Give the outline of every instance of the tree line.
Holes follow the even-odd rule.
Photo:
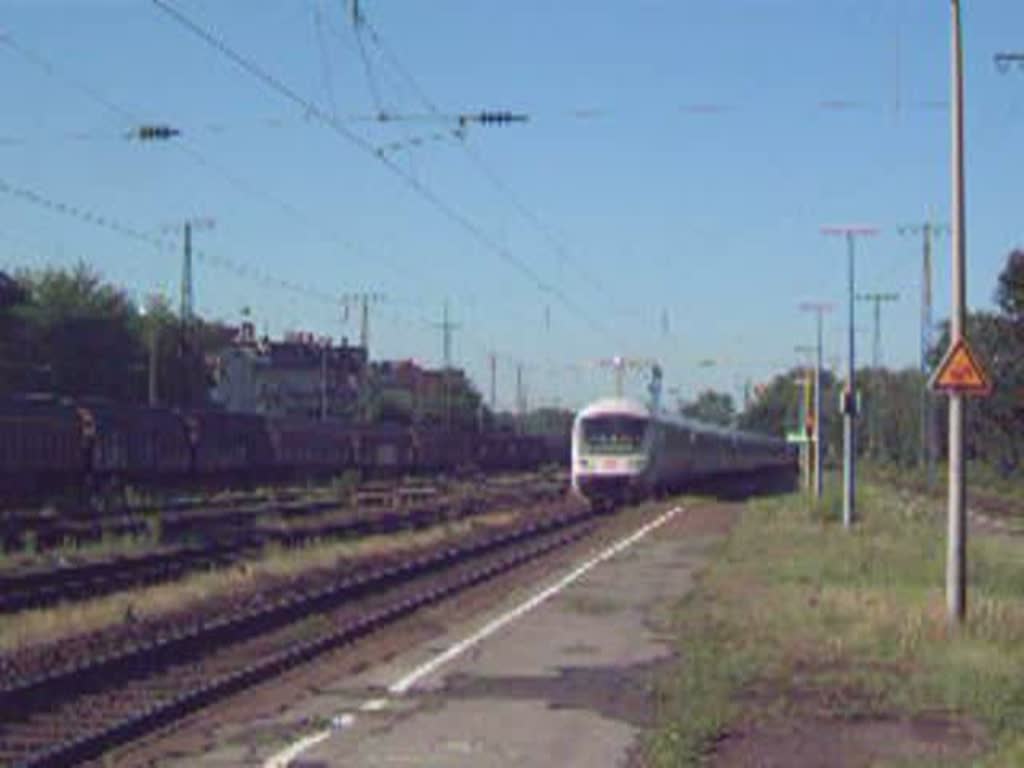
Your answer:
[[[194,316],[186,327],[165,298],[153,297],[140,304],[121,288],[104,281],[100,274],[82,262],[69,269],[55,268],[19,271],[12,275],[0,272],[0,396],[36,394],[102,399],[113,403],[147,404],[150,357],[155,350],[159,404],[171,407],[203,407],[212,405],[210,394],[215,382],[217,354],[236,337],[235,327]],[[481,397],[464,376],[452,372],[448,396],[421,399],[414,403],[406,392],[385,389],[370,370],[356,411],[364,421],[435,425],[450,423],[454,428],[470,428],[485,420],[493,421],[489,414],[482,414]]]
[[[208,361],[233,338],[235,328],[196,317],[186,331],[166,300],[154,299],[140,305],[120,287],[104,282],[98,273],[81,263],[70,269],[49,268],[6,274],[0,271],[0,396],[38,392],[139,404],[146,402],[149,359],[153,344],[156,349],[160,403],[169,406],[208,406],[214,371]],[[995,287],[995,310],[970,313],[966,325],[969,342],[994,382],[991,397],[968,400],[966,442],[968,456],[1009,473],[1019,468],[1024,458],[1024,249],[1010,252]],[[857,421],[859,451],[889,463],[912,465],[922,460],[922,432],[926,418],[936,439],[935,452],[945,456],[946,398],[936,395],[922,408],[925,375],[917,369],[864,368],[857,372],[862,415]],[[708,390],[680,408],[681,413],[701,420],[779,436],[800,429],[803,369],[793,368],[774,377],[740,412],[729,394]],[[449,393],[448,402],[407,403],[401,393],[376,390],[370,376],[366,416],[373,421],[440,422],[443,418],[460,427],[513,428],[507,415],[491,414],[466,377],[452,377],[460,385]],[[840,382],[831,370],[822,374],[822,430],[826,458],[841,457],[842,420],[838,412]],[[946,322],[930,356],[933,367],[949,347],[949,328]],[[559,429],[568,428],[569,412],[535,414],[537,424],[558,421]],[[531,422],[523,428],[541,428]]]
[[[966,335],[973,351],[992,379],[993,391],[988,398],[968,398],[966,429],[967,458],[988,463],[1006,475],[1020,468],[1024,456],[1024,250],[1011,251],[998,278],[994,297],[997,310],[968,313]],[[923,461],[923,432],[926,422],[934,438],[933,451],[941,459],[947,452],[948,399],[940,395],[930,396],[927,407],[922,407],[922,395],[927,385],[926,376],[916,368],[898,370],[864,367],[857,371],[861,413],[856,422],[858,451],[887,463],[911,466]],[[795,368],[774,377],[741,413],[736,412],[729,395],[708,391],[680,409],[682,414],[778,436],[800,429],[803,369]],[[822,375],[822,432],[826,458],[839,459],[842,448],[842,419],[838,411],[841,383],[831,370]],[[930,369],[937,365],[950,345],[948,320],[930,353]]]
[[[140,306],[121,288],[106,282],[83,262],[70,269],[51,268],[0,275],[0,394],[51,393],[60,396],[93,397],[124,403],[146,403],[147,379],[151,345],[156,345],[158,382],[161,403],[174,406],[207,404],[211,373],[205,359],[231,338],[234,329],[196,317],[186,332],[166,300],[155,298]]]

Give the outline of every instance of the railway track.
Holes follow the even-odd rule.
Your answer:
[[[324,519],[302,520],[329,511],[339,512],[338,502],[296,502],[257,509],[244,508],[217,515],[215,527],[208,524],[204,530],[193,523],[192,530],[200,530],[212,540],[202,544],[180,546],[132,555],[120,555],[85,563],[32,568],[0,574],[0,614],[95,597],[120,591],[182,578],[191,573],[229,566],[242,560],[256,558],[269,543],[288,548],[301,546],[311,541],[335,540],[430,526],[445,521],[464,519],[504,505],[549,502],[565,493],[564,483],[535,477],[528,483],[485,485],[479,492],[456,499],[427,486],[364,490],[354,496],[355,506]],[[190,524],[175,517],[161,525],[188,528]]]
[[[351,502],[355,506],[394,506],[435,498],[454,484],[442,478],[440,482],[370,481],[356,487],[347,499],[329,489],[279,491],[273,494],[245,494],[211,499],[188,498],[105,511],[83,508],[60,511],[48,510],[0,510],[0,549],[11,553],[26,548],[30,540],[32,549],[41,553],[60,548],[68,543],[80,545],[98,542],[108,535],[129,537],[151,535],[154,522],[159,521],[161,542],[169,543],[232,525],[242,525],[261,516],[274,515],[288,519],[316,514]],[[475,478],[477,484],[488,484],[497,476]],[[532,473],[519,478],[535,478],[542,473]]]
[[[96,758],[113,748],[361,636],[412,611],[496,576],[585,535],[595,524],[592,510],[564,501],[527,520],[497,530],[477,531],[455,544],[445,543],[346,573],[332,572],[299,581],[290,588],[218,606],[168,625],[156,625],[143,632],[124,632],[122,637],[72,639],[23,659],[0,659],[0,764],[16,766],[61,766]]]

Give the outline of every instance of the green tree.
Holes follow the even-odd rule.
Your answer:
[[[0,272],[0,393],[7,393],[28,389],[39,389],[34,384],[34,374],[38,372],[37,366],[26,358],[26,351],[32,349],[26,338],[26,328],[23,316],[23,309],[29,300],[29,293],[21,282],[5,273]]]
[[[732,425],[736,419],[735,406],[732,395],[708,389],[700,393],[694,402],[683,404],[680,408],[680,414],[711,424],[726,426]]]
[[[967,398],[965,437],[966,451],[969,459],[983,461],[1008,473],[1016,470],[1024,457],[1024,335],[1019,321],[1005,315],[977,311],[968,315],[965,333],[972,351],[991,379],[993,387],[991,395],[983,398]],[[948,407],[946,397],[941,399],[940,435],[945,441]],[[935,354],[947,349],[950,342],[948,323],[936,346]],[[943,454],[948,450],[944,444],[941,449]]]
[[[1006,265],[998,278],[995,300],[1005,316],[1012,321],[1024,322],[1024,250],[1017,249],[1009,254]]]
[[[540,407],[525,414],[523,421],[523,431],[529,434],[549,435],[566,435],[570,434],[575,414],[570,410],[554,407]]]
[[[775,377],[763,387],[758,389],[756,395],[748,404],[746,409],[738,416],[738,427],[748,431],[780,437],[784,437],[787,432],[802,428],[799,419],[803,395],[803,389],[799,382],[804,374],[803,369],[793,369]],[[838,383],[830,370],[823,370],[821,376],[822,385],[821,408],[822,423],[823,457],[826,461],[833,461],[841,455],[842,437],[842,421],[838,411]]]
[[[143,358],[143,348],[138,333],[136,309],[130,299],[121,289],[103,282],[100,275],[81,262],[70,270],[52,268],[20,274],[19,282],[27,294],[27,300],[17,306],[16,310],[23,325],[22,352],[24,363],[48,372],[48,388],[57,394],[99,396],[124,401],[138,399],[138,368]]]
[[[743,429],[784,438],[787,431],[797,428],[801,390],[797,383],[797,376],[803,373],[798,369],[794,369],[775,377],[757,393],[739,419],[739,426]]]
[[[188,338],[190,342],[185,345],[181,321],[165,297],[155,295],[147,300],[144,315],[140,312],[136,324],[136,331],[145,349],[145,362],[138,367],[139,375],[136,385],[140,401],[146,397],[150,345],[155,343],[157,347],[158,392],[160,405],[183,406],[203,406],[209,402],[209,391],[212,386],[215,368],[213,359],[218,351],[231,342],[235,330],[219,323],[211,323],[198,318],[194,319]]]

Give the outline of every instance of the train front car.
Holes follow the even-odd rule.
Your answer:
[[[642,497],[649,491],[649,476],[652,435],[650,411],[636,402],[622,399],[608,399],[593,403],[578,414],[574,422],[572,436],[572,485],[574,490],[596,505],[610,507],[619,503]]]

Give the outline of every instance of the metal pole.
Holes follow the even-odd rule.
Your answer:
[[[882,349],[881,306],[883,302],[898,300],[900,294],[896,293],[873,292],[856,295],[857,300],[869,301],[874,303],[874,331],[872,361],[873,376],[870,382],[870,388],[868,405],[869,425],[869,453],[874,458],[878,459],[881,440],[879,433],[880,420],[879,420],[882,395]]]
[[[951,342],[955,343],[963,337],[966,317],[965,296],[965,241],[966,237],[964,169],[963,70],[963,59],[959,0],[951,0],[952,26],[952,182],[952,281]],[[966,550],[967,528],[965,497],[966,485],[964,458],[964,394],[953,391],[950,395],[949,418],[949,482],[948,505],[948,544],[946,577],[948,618],[953,625],[960,625],[966,616]]]
[[[812,464],[813,458],[812,454],[813,446],[809,441],[802,444],[805,449],[804,482],[805,491],[810,493],[813,487]],[[813,383],[813,374],[808,366],[804,373],[804,411],[805,423],[800,425],[801,430],[806,438],[806,418],[810,409],[811,401],[811,387]]]
[[[821,430],[821,389],[823,308],[818,307],[817,312],[817,343],[814,386],[814,432],[813,436],[814,452],[814,495],[816,499],[821,499],[823,490],[822,479],[822,453]]]
[[[920,410],[920,450],[919,465],[926,469],[928,487],[935,486],[935,467],[937,450],[936,441],[937,428],[933,396],[927,383],[931,372],[928,358],[931,350],[933,329],[932,316],[932,247],[934,238],[950,231],[947,224],[933,222],[929,217],[922,224],[900,227],[900,234],[922,234],[921,316],[920,323],[920,369],[922,377],[922,384]]]
[[[150,342],[149,359],[148,382],[148,402],[151,408],[158,405],[158,386],[157,382],[158,368],[158,340],[159,328],[155,318],[150,317]]]
[[[370,298],[369,294],[363,294],[361,298],[361,313],[360,336],[360,346],[368,350],[369,328],[369,304]]]
[[[326,420],[327,412],[327,380],[326,382],[327,355],[328,345],[326,341],[322,344],[321,355],[320,388],[320,421]]]
[[[872,390],[869,394],[870,457],[877,462],[879,456],[879,438],[878,434],[879,422],[879,412],[881,397],[881,301],[881,297],[874,297],[874,332],[872,357],[873,355],[873,374],[871,378]]]
[[[933,417],[931,395],[927,382],[929,372],[928,357],[931,346],[932,309],[931,268],[931,239],[932,229],[930,221],[924,224],[923,239],[921,330],[921,348],[920,363],[923,382],[921,404],[921,463],[926,469],[927,483],[929,488],[934,486],[935,476],[935,458],[932,443],[933,427],[932,423]]]
[[[181,368],[183,404],[191,407],[190,354],[191,317],[193,309],[192,269],[191,222],[186,221],[184,227],[184,250],[183,271],[181,291]]]
[[[847,384],[849,399],[845,404],[844,413],[844,446],[843,523],[846,528],[852,527],[855,517],[855,477],[856,459],[855,455],[854,412],[856,400],[855,365],[855,336],[854,283],[855,279],[854,266],[854,234],[847,231],[848,255],[848,337]]]
[[[450,340],[449,307],[447,299],[443,307],[443,319],[442,323],[443,341],[444,371],[443,375],[444,391],[445,427],[449,432],[451,428],[450,376],[449,378],[450,366]]]
[[[845,235],[848,248],[848,332],[847,383],[843,398],[844,432],[843,436],[844,450],[843,517],[844,526],[849,528],[856,519],[855,500],[855,489],[856,451],[855,421],[857,406],[857,394],[855,372],[855,294],[854,261],[855,237],[876,235],[878,230],[870,227],[849,227],[826,227],[822,230],[825,235]]]
[[[523,426],[523,421],[525,414],[525,403],[523,379],[523,365],[518,363],[516,369],[516,405],[519,418],[519,430],[521,433]]]
[[[490,404],[492,413],[496,413],[496,359],[496,355],[492,353],[489,357],[490,369]]]

